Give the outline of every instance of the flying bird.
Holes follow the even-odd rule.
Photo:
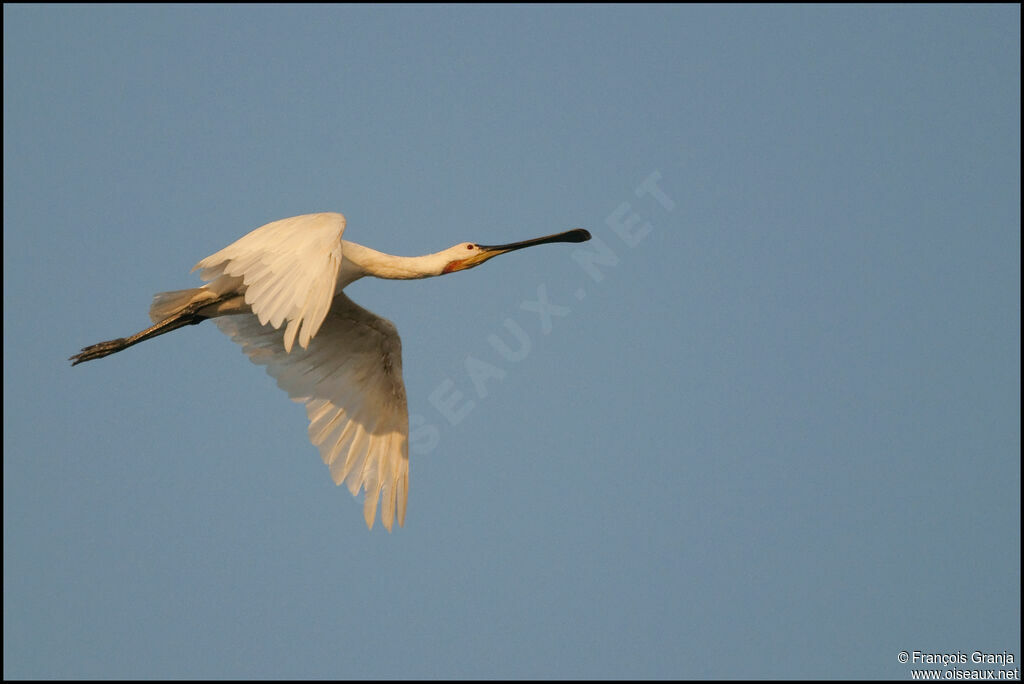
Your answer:
[[[131,336],[89,345],[70,358],[73,365],[107,356],[151,338],[210,319],[239,345],[254,364],[263,365],[295,402],[305,403],[309,422],[309,436],[338,485],[344,482],[354,496],[365,489],[364,519],[372,530],[379,501],[382,523],[390,533],[396,513],[400,527],[404,524],[408,491],[408,410],[401,370],[401,342],[394,323],[357,305],[342,290],[364,276],[405,280],[433,277],[473,268],[498,255],[541,244],[561,242],[579,243],[591,239],[590,232],[579,228],[544,237],[502,245],[482,245],[465,241],[437,253],[414,257],[394,256],[342,239],[347,219],[340,213],[314,213],[268,223],[204,259],[193,268],[206,283],[203,287],[159,293],[154,298],[149,313],[153,325]]]

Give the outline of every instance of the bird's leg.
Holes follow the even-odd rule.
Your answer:
[[[194,325],[206,320],[206,316],[199,315],[197,311],[211,304],[208,300],[192,303],[179,312],[158,323],[131,336],[102,342],[85,347],[78,353],[69,358],[73,366],[83,362],[101,358],[123,350],[138,343],[169,332],[188,325]]]

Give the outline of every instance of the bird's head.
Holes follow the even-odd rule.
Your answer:
[[[558,242],[566,242],[579,243],[591,239],[590,233],[584,229],[578,228],[561,233],[529,240],[501,245],[482,245],[474,243],[461,243],[450,248],[442,253],[448,260],[441,273],[446,274],[475,267],[498,255],[523,248],[542,244]]]

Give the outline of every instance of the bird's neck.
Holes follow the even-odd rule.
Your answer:
[[[441,275],[448,259],[439,253],[413,257],[405,257],[386,254],[349,241],[343,241],[342,270],[352,277],[351,281],[364,276],[371,276],[388,279],[416,279]]]

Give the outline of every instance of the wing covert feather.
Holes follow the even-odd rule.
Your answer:
[[[269,324],[276,329],[287,323],[283,336],[284,350],[290,352],[297,337],[300,346],[305,349],[319,330],[331,304],[342,259],[342,236],[345,226],[345,217],[338,213],[319,213],[298,216],[273,222],[256,229],[230,245],[200,261],[192,270],[200,269],[200,277],[207,281],[216,281],[207,286],[216,291],[238,288],[244,290],[244,298],[263,325]]]

